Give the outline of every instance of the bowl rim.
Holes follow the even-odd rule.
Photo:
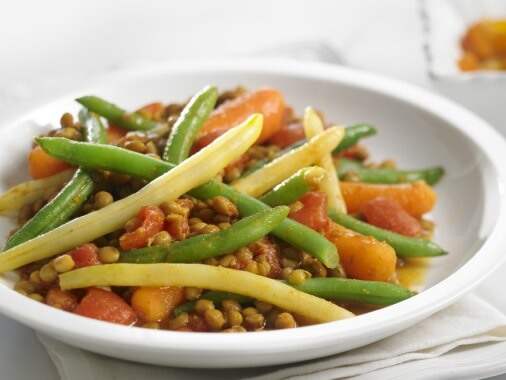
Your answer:
[[[233,353],[239,349],[250,354],[264,354],[294,351],[332,345],[341,336],[365,329],[370,334],[389,328],[394,332],[399,330],[395,328],[405,320],[424,318],[449,305],[474,287],[502,263],[506,258],[501,251],[506,242],[506,234],[500,234],[506,227],[506,166],[500,164],[506,160],[506,141],[487,122],[453,102],[419,87],[397,80],[340,66],[314,62],[300,62],[282,59],[230,59],[222,60],[165,62],[139,68],[121,70],[105,76],[92,85],[66,95],[35,109],[19,119],[6,123],[0,128],[18,124],[34,118],[45,109],[98,87],[111,86],[130,78],[168,73],[215,72],[263,73],[275,75],[291,75],[301,78],[334,82],[382,94],[434,115],[448,123],[450,128],[456,129],[473,141],[492,165],[497,175],[500,203],[496,223],[486,240],[469,261],[442,281],[414,297],[400,303],[350,319],[287,330],[279,330],[242,334],[207,333],[161,331],[117,325],[86,318],[46,306],[21,295],[5,286],[0,286],[0,312],[20,322],[50,335],[80,341],[99,346],[112,344],[147,350],[173,350],[196,353],[208,352]]]

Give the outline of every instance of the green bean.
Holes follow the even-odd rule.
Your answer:
[[[211,112],[213,111],[218,95],[216,87],[212,86],[207,86],[194,96],[182,111],[172,129],[165,148],[163,155],[164,160],[174,164],[178,164],[188,157],[191,148],[198,133]]]
[[[242,305],[254,303],[251,298],[233,293],[217,291],[207,291],[201,295],[200,299],[205,299],[213,301],[213,303],[217,304],[221,304],[224,300],[233,300],[237,302]],[[187,313],[193,311],[195,307],[196,301],[190,301],[179,306],[174,309],[173,313],[176,317],[183,313]]]
[[[362,138],[376,134],[376,129],[370,125],[364,124],[357,124],[345,128],[345,134],[339,145],[335,149],[332,153],[337,153],[357,143]],[[241,173],[241,177],[245,177],[248,175],[261,168],[273,160],[304,144],[307,140],[300,140],[278,152],[272,159],[262,159],[257,161]]]
[[[167,262],[184,263],[198,262],[206,259],[231,253],[258,240],[268,234],[286,218],[290,209],[285,206],[280,206],[275,208],[264,210],[240,220],[227,229],[213,233],[200,235],[176,242],[168,246],[159,246],[149,247],[128,251],[121,254],[120,261],[130,263],[153,263],[167,261]]]
[[[432,167],[423,169],[411,170],[402,170],[386,168],[369,168],[362,165],[358,161],[341,158],[339,161],[338,172],[339,178],[344,180],[351,177],[361,182],[384,184],[394,184],[418,181],[419,180],[423,180],[430,185],[435,185],[441,178],[444,174],[444,169],[441,167]]]
[[[157,124],[157,123],[144,117],[140,114],[135,112],[129,113],[114,104],[110,103],[99,97],[90,95],[92,96],[84,96],[76,99],[76,101],[91,111],[105,118],[109,121],[120,127],[130,130],[144,130],[142,131],[153,129]]]
[[[404,300],[414,295],[415,293],[403,287],[390,283],[375,281],[368,281],[340,278],[311,278],[298,285],[291,285],[296,289],[312,295],[326,299],[340,301],[350,301],[378,305],[390,305]]]
[[[40,146],[50,155],[75,164],[94,169],[98,168],[149,180],[153,179],[174,167],[172,164],[138,153],[114,146],[73,142],[63,138],[39,138],[37,140]],[[336,268],[339,264],[339,258],[335,246],[319,233],[291,219],[286,219],[272,232],[275,236],[319,259],[327,268]],[[189,194],[200,199],[209,199],[219,195],[227,197],[236,204],[239,209],[241,216],[251,215],[269,207],[259,200],[239,192],[227,185],[215,181],[211,181],[192,190]]]
[[[347,127],[346,127],[344,136],[342,140],[338,146],[334,149],[333,153],[338,153],[356,144],[361,139],[370,136],[374,135],[378,132],[373,126],[366,124],[357,124]]]
[[[78,211],[94,190],[94,182],[88,173],[82,169],[78,169],[72,178],[54,198],[43,207],[26,223],[11,236],[6,242],[5,249],[11,248],[22,243],[51,230],[66,222]],[[84,136],[86,140],[91,142],[95,141],[100,143],[105,142],[105,130],[98,116],[92,114],[85,110],[82,110],[79,115],[80,121],[84,128]]]
[[[122,172],[146,180],[151,180],[161,175],[174,167],[172,164],[141,154],[110,145],[102,145],[72,141],[64,138],[58,138],[42,137],[36,139],[37,143],[50,155],[75,165],[79,165],[86,168],[94,169],[109,170],[115,172]]]
[[[435,243],[431,241],[423,239],[404,236],[366,223],[346,214],[334,211],[329,211],[330,218],[340,225],[362,234],[374,237],[378,240],[387,242],[396,252],[397,256],[402,257],[426,257],[441,256],[448,253]]]
[[[259,198],[262,202],[267,204],[272,207],[280,205],[289,205],[299,199],[304,194],[317,186],[325,176],[325,170],[319,167],[308,167],[306,168],[302,168],[290,177],[276,186],[268,193]]]

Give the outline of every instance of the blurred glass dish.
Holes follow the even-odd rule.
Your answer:
[[[502,0],[420,0],[421,15],[424,35],[424,47],[428,73],[431,78],[437,80],[467,80],[476,78],[487,79],[496,79],[500,77],[506,77],[506,73],[496,70],[480,70],[469,72],[464,72],[458,67],[458,62],[462,55],[461,41],[470,26],[484,19],[500,19],[506,17],[506,1]]]

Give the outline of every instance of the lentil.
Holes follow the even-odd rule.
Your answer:
[[[65,113],[61,116],[60,121],[60,123],[62,128],[71,127],[75,124],[74,123],[73,115],[69,113]]]
[[[245,332],[247,331],[244,327],[240,326],[233,326],[227,329],[223,330],[223,332],[230,333]]]
[[[294,328],[298,326],[297,325],[296,322],[294,318],[290,313],[286,312],[282,312],[276,316],[274,324],[274,327],[278,329]]]
[[[244,320],[244,323],[249,330],[256,330],[264,328],[265,324],[265,319],[263,315],[258,313],[246,316]]]
[[[201,288],[191,287],[187,287],[184,289],[186,301],[187,300],[196,300],[200,297],[202,293],[202,289]]]
[[[243,322],[243,317],[241,313],[237,310],[228,310],[226,313],[228,324],[231,327],[236,326],[240,326]]]
[[[59,256],[53,260],[53,266],[57,273],[63,273],[71,270],[75,268],[75,263],[72,257],[68,254],[64,254],[64,255]]]
[[[170,321],[169,320],[168,326],[170,329],[175,330],[185,327],[189,324],[189,317],[188,313],[182,313]]]
[[[288,282],[293,285],[299,285],[303,283],[307,278],[311,276],[310,273],[304,270],[300,269],[297,269],[288,275]]]
[[[44,297],[40,294],[36,293],[32,293],[27,296],[34,300],[38,302],[42,302],[44,301]]]
[[[222,309],[226,311],[240,311],[241,309],[241,305],[235,300],[227,299],[229,300],[224,300],[222,303]]]
[[[172,240],[171,235],[166,231],[162,230],[154,235],[151,239],[151,244],[149,245],[156,246],[162,246],[160,245],[166,246],[171,244]]]
[[[99,261],[105,264],[115,263],[119,260],[120,254],[119,250],[115,247],[111,246],[107,246],[99,248],[98,253]]]
[[[56,280],[57,278],[57,273],[56,271],[51,264],[45,264],[40,270],[40,274],[39,272],[40,278],[41,280],[46,283],[50,283]]]
[[[96,209],[100,209],[105,207],[114,202],[114,198],[113,197],[109,192],[104,191],[100,191],[95,194],[94,199],[94,206]]]
[[[195,310],[198,314],[202,315],[208,310],[214,309],[214,304],[212,301],[204,299],[200,299],[196,302],[195,306]]]
[[[209,199],[209,204],[217,213],[231,217],[237,217],[239,214],[238,210],[234,203],[227,198],[223,196],[217,196]]]
[[[205,311],[204,316],[206,322],[212,330],[219,330],[224,326],[226,322],[222,312],[216,309],[209,309]]]

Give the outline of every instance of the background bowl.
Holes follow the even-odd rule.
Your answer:
[[[12,274],[5,275],[0,286],[1,312],[40,331],[70,344],[96,352],[120,358],[163,365],[201,367],[222,367],[255,366],[285,363],[343,352],[378,340],[408,327],[455,301],[479,282],[503,261],[506,223],[504,187],[506,183],[506,143],[490,126],[469,112],[449,101],[407,84],[352,70],[323,64],[282,61],[236,61],[230,62],[184,63],[166,64],[132,72],[124,72],[103,79],[100,83],[36,110],[19,121],[0,129],[0,179],[4,189],[26,177],[26,158],[32,136],[47,129],[47,123],[55,125],[63,111],[76,112],[79,107],[71,100],[76,96],[94,93],[131,109],[148,102],[162,100],[166,102],[184,100],[205,84],[213,83],[224,89],[241,84],[251,88],[267,85],[281,89],[299,114],[307,104],[324,111],[328,120],[345,123],[370,122],[378,127],[379,135],[366,141],[375,159],[394,158],[405,168],[442,164],[448,173],[438,187],[439,202],[432,216],[437,223],[435,240],[450,251],[450,255],[432,260],[426,283],[427,290],[407,301],[348,320],[282,331],[272,331],[243,334],[220,334],[182,333],[125,327],[84,318],[42,305],[12,291]],[[0,230],[5,236],[13,224],[2,219]]]

